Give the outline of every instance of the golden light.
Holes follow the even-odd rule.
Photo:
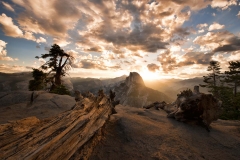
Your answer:
[[[160,77],[159,72],[152,72],[147,69],[145,69],[142,71],[138,73],[142,76],[143,80],[156,80],[161,78],[161,75]]]

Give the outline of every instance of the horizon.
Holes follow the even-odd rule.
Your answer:
[[[228,70],[228,61],[240,60],[240,0],[208,0],[190,1],[192,0],[180,1],[173,0],[167,1],[148,0],[136,1],[109,1],[95,0],[78,2],[64,0],[60,2],[55,0],[50,1],[42,0],[29,1],[17,0],[2,0],[0,4],[0,72],[8,73],[31,72],[33,68],[38,68],[46,61],[43,59],[36,59],[35,56],[39,56],[48,52],[51,46],[55,43],[59,45],[67,53],[71,54],[76,58],[69,73],[72,77],[107,78],[114,78],[129,74],[129,72],[138,72],[144,80],[190,79],[208,74],[207,68],[211,59],[219,61],[223,72]]]
[[[74,74],[63,76],[63,80],[65,78],[80,78],[87,79],[89,78],[103,80],[108,79],[112,79],[121,77],[125,77],[123,76],[128,77],[130,73],[129,71],[129,74],[125,74],[120,76],[114,77],[90,77],[86,76],[84,77],[80,75],[74,75]],[[155,81],[161,81],[176,80],[184,80],[195,79],[199,79],[197,78],[203,79],[203,77],[199,77],[187,78],[173,78],[153,79],[144,78],[141,74],[137,72],[142,78],[143,80],[148,82]],[[0,74],[11,74],[9,75],[14,74],[29,74],[32,72],[30,71],[17,72],[11,73],[1,72],[0,70]]]

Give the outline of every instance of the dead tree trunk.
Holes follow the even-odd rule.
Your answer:
[[[101,129],[108,119],[112,111],[112,107],[106,96],[104,96],[99,99],[94,101],[87,98],[80,100],[72,110],[62,113],[46,122],[43,121],[29,131],[15,134],[11,124],[7,124],[4,126],[0,126],[0,159],[88,159],[91,153],[92,148],[96,145],[100,137],[101,133]],[[101,107],[97,107],[100,105],[101,103]]]

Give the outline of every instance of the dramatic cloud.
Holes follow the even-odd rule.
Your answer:
[[[7,43],[4,41],[0,40],[0,60],[5,61],[14,61],[19,59],[14,59],[10,57],[7,56],[7,52],[6,47]]]
[[[34,36],[32,32],[25,31],[27,32],[23,33],[22,30],[20,30],[18,26],[14,24],[12,18],[7,16],[3,13],[4,14],[0,15],[0,25],[2,26],[0,26],[5,34],[5,35],[13,37],[24,38],[29,40],[36,41],[38,43],[45,43],[46,41],[47,40],[42,37],[38,38],[37,38]]]
[[[47,34],[48,35],[53,36],[55,42],[61,43],[61,47],[73,42],[85,51],[100,52],[106,51],[108,47],[111,46],[112,52],[119,55],[119,57],[124,57],[125,51],[133,53],[140,51],[143,52],[155,52],[160,49],[166,49],[172,36],[177,36],[184,37],[188,35],[192,32],[190,28],[181,28],[182,24],[189,19],[191,15],[191,11],[196,11],[206,7],[211,3],[204,0],[194,1],[190,0],[182,1],[177,0],[157,2],[149,2],[148,0],[138,1],[105,1],[101,0],[81,1],[74,1],[64,0],[60,3],[56,0],[50,2],[46,0],[38,0],[32,1],[28,0],[24,1],[17,0],[13,0],[14,3],[24,8],[25,9],[19,16],[17,20],[23,30],[33,33]]]
[[[211,60],[213,55],[215,54],[213,53],[206,53],[206,54],[202,52],[189,52],[185,54],[181,57],[182,61],[178,63],[178,65],[179,67],[184,66],[195,64],[197,64],[208,65]]]
[[[213,0],[211,4],[212,8],[222,8],[220,9],[224,10],[233,5],[237,5],[237,0]]]
[[[3,6],[8,10],[14,12],[15,11],[10,4],[7,3],[2,1]]]
[[[209,32],[205,35],[196,37],[194,41],[194,43],[198,44],[200,45],[202,50],[205,51],[209,51],[218,52],[222,51],[223,52],[231,51],[235,51],[240,49],[240,38],[231,33],[227,31],[222,31],[224,32]]]
[[[161,65],[164,72],[166,73],[177,68],[177,64],[176,57],[174,57],[170,51],[171,50],[166,50],[165,52],[161,54],[157,57],[157,61],[159,61]]]
[[[23,36],[23,32],[17,27],[19,26],[14,25],[14,24],[11,17],[6,16],[6,14],[2,13],[4,14],[0,15],[0,21],[1,27],[3,31],[5,34],[5,35],[13,37],[19,37]]]
[[[199,67],[206,66],[213,57],[215,52],[225,52],[223,53],[216,53],[227,55],[239,51],[239,37],[235,35],[238,31],[235,27],[236,24],[227,25],[227,18],[221,20],[221,25],[218,19],[213,23],[214,16],[219,17],[230,11],[232,20],[236,20],[240,16],[240,12],[237,14],[235,7],[230,7],[236,4],[237,0],[170,0],[166,1],[148,0],[135,1],[127,0],[85,0],[79,1],[61,0],[61,4],[58,0],[12,0],[10,3],[2,2],[2,7],[14,12],[7,16],[3,13],[0,17],[0,26],[2,31],[7,36],[22,38],[36,42],[38,47],[49,51],[50,43],[56,43],[75,58],[73,66],[76,70],[87,71],[97,70],[104,72],[115,71],[122,68],[126,71],[145,71],[152,74],[163,73],[176,74],[185,68],[184,73],[188,73],[188,68]],[[6,45],[1,48],[1,54],[6,53]],[[225,27],[233,32],[223,31]],[[36,65],[45,62],[40,62],[36,61]],[[8,59],[6,55],[0,58]],[[12,18],[8,16],[13,15]]]
[[[148,63],[147,67],[149,71],[154,72],[157,70],[159,70],[160,66],[157,65],[153,63],[149,64]]]
[[[209,26],[209,31],[218,30],[223,29],[225,26],[215,22],[213,24]]]
[[[18,22],[23,29],[24,31],[28,31],[33,33],[37,33],[50,35],[62,41],[67,37],[67,31],[74,28],[76,23],[81,17],[80,12],[78,8],[81,2],[65,0],[60,3],[56,0],[51,1],[45,0],[33,0],[35,1],[27,0],[23,1],[19,0],[13,0],[14,3],[24,8],[25,10],[24,12],[20,14],[18,18]]]
[[[119,65],[113,64],[111,61],[111,59],[108,59],[108,56],[112,56],[107,54],[103,54],[99,57],[100,56],[93,56],[90,54],[83,53],[72,50],[70,50],[66,52],[74,57],[73,67],[76,68],[90,69],[107,70],[112,70],[121,69],[121,66]]]
[[[164,72],[167,73],[170,71],[175,70],[182,67],[193,65],[208,65],[214,54],[213,52],[208,53],[200,52],[193,52],[193,51],[185,53],[184,55],[178,57],[178,60],[173,54],[173,53],[168,50],[165,51],[165,52],[159,55],[157,59],[160,63],[162,67]]]

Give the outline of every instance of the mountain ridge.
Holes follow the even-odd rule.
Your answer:
[[[119,101],[121,105],[126,105],[140,108],[156,101],[162,101],[171,102],[172,100],[163,93],[153,89],[146,87],[142,78],[137,72],[130,72],[129,76],[127,77],[125,81],[115,87],[114,87],[113,91],[116,93],[116,97],[115,100]]]

